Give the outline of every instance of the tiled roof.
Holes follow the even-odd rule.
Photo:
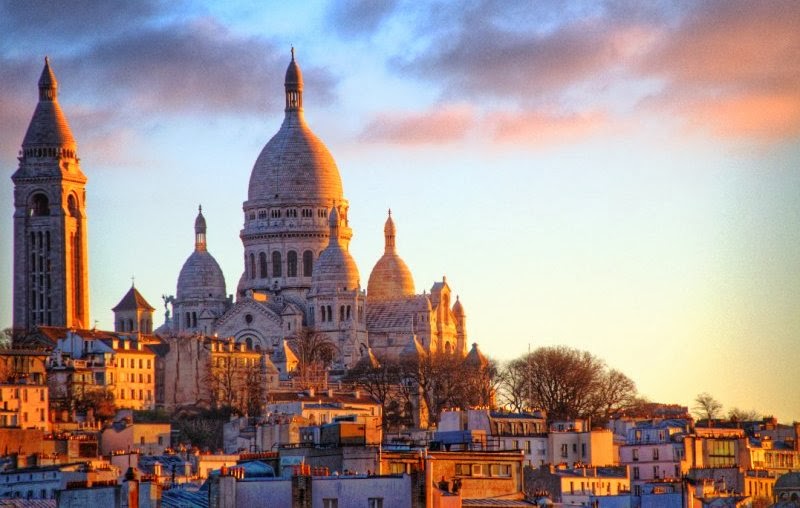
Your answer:
[[[413,332],[413,316],[415,312],[425,311],[430,309],[430,301],[428,295],[416,295],[396,300],[374,302],[369,302],[366,310],[367,328],[371,331],[396,330]]]
[[[151,311],[155,310],[139,292],[133,285],[116,306],[111,311],[116,312],[122,310],[147,310]]]

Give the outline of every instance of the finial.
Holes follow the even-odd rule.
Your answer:
[[[49,65],[49,58],[46,54],[45,59],[45,65]]]
[[[201,203],[198,207],[199,214],[200,213],[202,213],[202,207]]]
[[[388,210],[388,214],[390,218],[392,214],[391,209],[390,207]]]
[[[291,49],[291,60],[294,61],[295,59],[295,50],[292,44]]]
[[[132,285],[131,287],[134,288],[135,286],[135,276],[132,275],[131,277]]]

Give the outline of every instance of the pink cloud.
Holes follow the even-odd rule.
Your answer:
[[[581,138],[587,137],[600,131],[609,126],[609,120],[606,114],[600,111],[567,114],[552,112],[534,111],[490,112],[486,118],[486,122],[492,129],[495,140],[502,143],[523,141],[527,144],[539,145],[574,141]]]
[[[724,137],[749,137],[775,142],[800,133],[800,4],[793,2],[747,2],[726,1],[703,3],[685,17],[682,24],[664,35],[634,68],[643,75],[663,79],[666,85],[659,93],[644,103],[645,107],[684,118],[689,124],[708,128],[717,135]]]
[[[371,120],[360,135],[361,140],[375,142],[384,142],[408,145],[431,144],[447,143],[463,139],[473,123],[474,114],[470,108],[465,106],[451,105],[423,112],[387,112],[381,113]]]

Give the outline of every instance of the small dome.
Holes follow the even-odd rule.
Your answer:
[[[206,221],[202,213],[202,208],[200,205],[195,222],[195,249],[184,264],[179,275],[176,293],[176,300],[216,298],[221,299],[226,298],[226,290],[224,276],[219,265],[213,256],[207,251],[206,236]]]
[[[455,317],[463,317],[466,315],[463,307],[461,303],[458,295],[457,294],[455,303],[453,306],[452,311]]]
[[[339,217],[335,206],[331,211],[329,218],[330,230],[329,246],[321,253],[313,268],[312,285],[312,291],[321,292],[334,292],[342,290],[350,291],[360,288],[360,277],[356,263],[347,249],[342,245],[339,235]]]
[[[177,285],[176,296],[177,300],[213,298],[226,298],[226,292],[224,276],[218,263],[211,254],[204,250],[197,250],[192,253],[184,264],[180,272]]]
[[[396,228],[392,219],[390,210],[384,229],[385,237],[385,254],[378,260],[371,273],[368,281],[367,294],[368,300],[373,301],[397,300],[415,294],[413,278],[410,270],[406,264],[396,252],[395,242]]]

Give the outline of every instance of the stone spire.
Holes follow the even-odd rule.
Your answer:
[[[38,83],[39,101],[35,110],[22,144],[23,155],[27,157],[76,158],[76,144],[70,128],[57,100],[58,82],[46,56],[45,63]]]
[[[197,217],[195,221],[195,251],[206,251],[207,247],[206,242],[206,222],[204,217],[202,213],[202,205],[199,205],[198,209],[198,213]]]
[[[291,112],[302,112],[303,108],[302,101],[303,84],[302,73],[295,59],[294,47],[291,47],[291,60],[286,72],[285,81],[285,85],[286,105],[285,110],[287,114]]]
[[[391,212],[391,208],[388,211],[388,217],[385,223],[384,231],[385,237],[385,253],[390,254],[395,253],[395,242],[396,230],[395,225],[392,219]]]

